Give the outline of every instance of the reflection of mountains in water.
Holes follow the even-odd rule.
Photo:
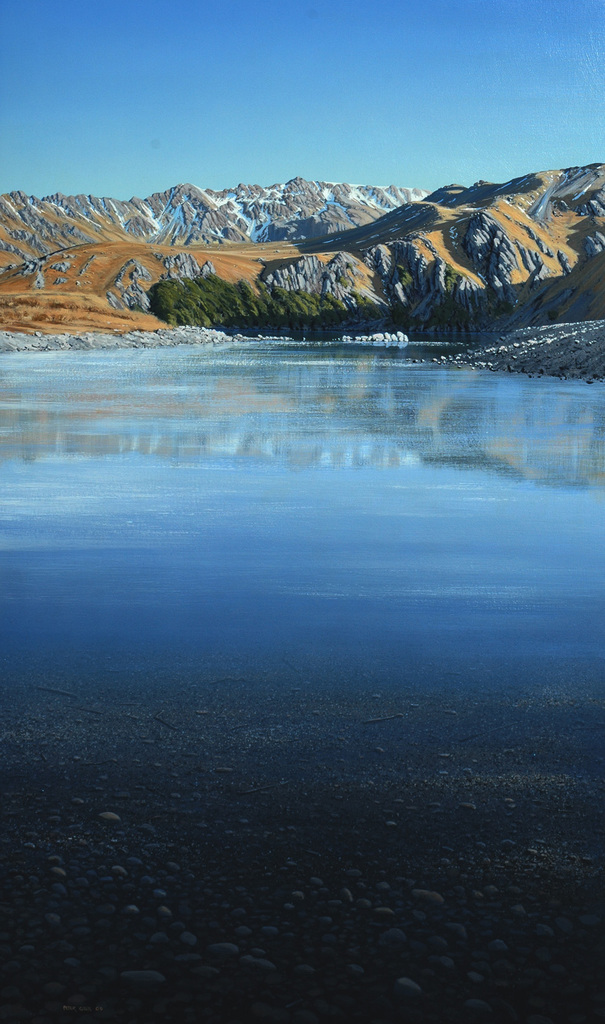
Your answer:
[[[600,390],[556,382],[515,380],[467,371],[412,367],[374,356],[343,360],[271,353],[269,360],[244,357],[140,368],[141,376],[114,374],[105,391],[87,367],[75,368],[66,384],[44,378],[43,390],[36,391],[36,381],[8,379],[0,412],[0,458],[36,459],[50,455],[96,457],[136,454],[187,463],[242,459],[283,464],[290,467],[326,469],[408,467],[424,463],[505,473],[552,485],[601,486],[605,483],[605,397]]]

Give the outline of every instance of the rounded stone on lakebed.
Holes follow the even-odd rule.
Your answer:
[[[438,904],[442,904],[445,902],[443,896],[435,891],[420,889],[412,889],[412,896],[426,903]]]
[[[422,989],[418,984],[408,977],[401,977],[395,981],[393,992],[395,996],[406,999],[418,999],[422,994]]]
[[[401,945],[407,942],[406,934],[400,928],[391,928],[381,934],[379,938],[379,944],[390,946]]]
[[[235,944],[227,942],[220,942],[208,946],[207,951],[211,956],[219,958],[227,958],[233,956],[238,955],[240,951],[238,946]]]
[[[133,970],[121,972],[120,977],[125,981],[136,986],[149,987],[163,984],[166,980],[165,976],[159,972],[154,970]]]
[[[240,957],[239,963],[243,965],[255,969],[268,972],[272,972],[277,970],[276,965],[267,959],[248,954]]]
[[[121,820],[120,816],[113,812],[107,811],[99,813],[99,817],[103,820],[109,822],[120,822]]]
[[[488,1016],[493,1014],[493,1010],[489,1003],[488,1003],[483,1000],[472,998],[465,1001],[464,1005],[466,1009],[470,1011],[475,1015]]]

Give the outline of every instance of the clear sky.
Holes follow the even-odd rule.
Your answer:
[[[384,185],[393,183],[430,189],[453,182],[471,184],[479,178],[501,182],[528,171],[605,161],[605,0],[275,0],[0,0],[0,192],[18,189],[41,196],[57,191],[119,197],[144,196],[183,181],[218,189],[242,183],[272,184],[294,177]]]

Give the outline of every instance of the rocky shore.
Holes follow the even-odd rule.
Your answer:
[[[523,329],[514,333],[501,336],[493,343],[471,351],[441,358],[437,361],[489,370],[522,373],[534,376],[554,376],[564,379],[577,379],[589,382],[605,379],[605,321],[582,322]]]
[[[43,352],[67,350],[91,350],[170,347],[182,345],[218,344],[229,342],[247,340],[243,334],[228,334],[223,331],[196,327],[183,326],[174,328],[167,328],[152,332],[134,331],[123,333],[116,331],[111,333],[89,332],[78,334],[43,334],[39,332],[29,334],[0,331],[0,352]]]
[[[45,335],[40,332],[33,334],[0,332],[0,352],[43,352],[67,350],[90,350],[173,347],[183,345],[210,345],[249,341],[285,341],[292,340],[286,335],[248,335],[236,332],[224,332],[220,330],[190,326],[183,326],[150,332],[139,331],[106,333],[87,332],[80,334],[55,334]],[[407,336],[401,331],[391,333],[382,331],[373,333],[353,336],[343,335],[342,341],[346,343],[390,347],[405,347],[408,342]]]
[[[39,684],[14,700],[4,718],[3,818],[0,845],[0,1021],[52,1024],[86,1014],[100,1020],[246,1024],[255,1020],[288,1024],[392,1024],[512,1022],[523,1024],[594,1024],[605,1019],[604,933],[602,757],[598,756],[604,702],[596,697],[526,701],[458,696],[395,699],[375,694],[328,697],[285,684],[281,694],[256,688],[251,702],[244,681],[233,676],[186,696],[99,689],[92,699],[81,684]]]

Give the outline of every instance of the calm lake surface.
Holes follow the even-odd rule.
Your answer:
[[[601,688],[605,655],[605,390],[598,386],[412,364],[405,351],[262,343],[228,347],[1,356],[0,369],[0,638],[4,680],[11,686],[114,678],[122,685],[166,686],[193,673],[200,682],[226,676],[258,683],[341,688],[399,688],[418,693],[434,688],[524,689],[556,694]]]

